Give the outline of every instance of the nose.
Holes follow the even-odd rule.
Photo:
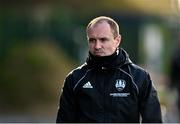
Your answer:
[[[101,43],[97,40],[94,47],[96,48],[94,49],[100,49],[101,47]]]

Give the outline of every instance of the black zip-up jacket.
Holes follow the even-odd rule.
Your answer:
[[[65,80],[62,94],[61,94],[59,107],[56,122],[106,122],[126,122],[130,123],[132,122],[136,123],[143,122],[152,122],[161,123],[162,121],[160,106],[156,91],[151,80],[149,74],[145,70],[134,64],[130,60],[127,53],[122,49],[116,51],[113,55],[105,57],[96,57],[90,54],[85,64],[69,73]]]

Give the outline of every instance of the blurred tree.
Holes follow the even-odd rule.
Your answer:
[[[18,111],[29,110],[35,106],[43,104],[44,105],[55,103],[57,103],[59,98],[59,90],[61,87],[66,74],[75,66],[74,62],[66,57],[63,51],[61,51],[59,47],[52,43],[46,42],[32,42],[31,44],[25,45],[21,44],[13,47],[14,48],[9,49],[9,53],[4,61],[4,63],[0,65],[1,70],[0,71],[0,80],[1,78],[0,85],[1,85],[0,90],[0,96],[1,100],[0,103],[0,107],[1,111],[9,110],[14,110]]]

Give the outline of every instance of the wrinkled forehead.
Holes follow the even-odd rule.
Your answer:
[[[92,25],[89,29],[87,33],[88,37],[102,37],[113,36],[113,34],[109,25],[109,24],[102,22],[103,23],[99,23],[95,25]]]
[[[105,22],[94,23],[96,24],[91,25],[88,29],[87,33],[98,32],[103,32],[101,33],[106,32],[108,32],[113,33],[110,26],[107,22],[103,21]]]

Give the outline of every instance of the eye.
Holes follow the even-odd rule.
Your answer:
[[[100,38],[101,43],[102,42],[105,42],[109,40],[106,38]]]
[[[89,43],[92,43],[96,41],[97,40],[93,38],[89,38]]]

